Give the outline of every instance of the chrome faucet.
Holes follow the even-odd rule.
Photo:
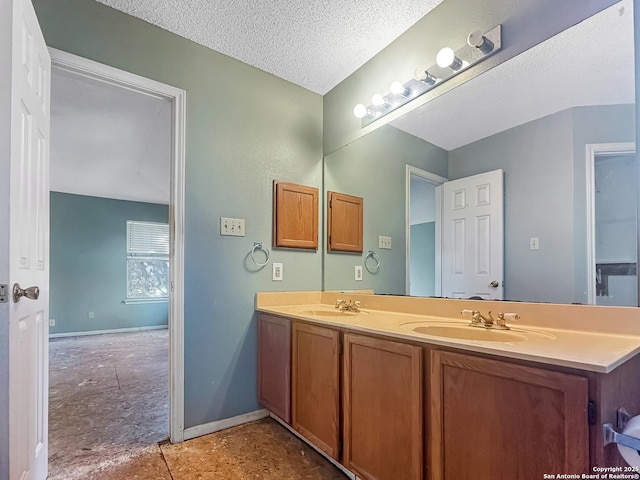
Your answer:
[[[357,301],[349,300],[347,304],[347,300],[337,299],[336,302],[335,308],[340,310],[342,311],[359,312],[360,301]]]

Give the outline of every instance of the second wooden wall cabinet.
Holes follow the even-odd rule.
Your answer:
[[[330,191],[329,190],[327,198],[327,251],[336,251],[358,253],[362,253],[363,249],[363,198]]]

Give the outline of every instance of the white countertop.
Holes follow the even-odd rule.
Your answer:
[[[509,331],[519,336],[518,341],[491,341],[459,339],[414,332],[413,328],[422,324],[428,325],[461,326],[468,325],[468,321],[450,318],[407,313],[399,313],[381,310],[364,309],[359,313],[346,312],[342,314],[331,305],[318,303],[301,305],[258,305],[257,310],[263,312],[311,322],[321,325],[342,328],[357,332],[383,335],[395,338],[454,348],[469,351],[560,366],[601,373],[608,373],[640,352],[640,336],[628,334],[612,334],[600,332],[552,328],[524,325],[513,325]],[[329,312],[329,316],[321,315],[322,312]],[[313,311],[320,312],[314,316]]]

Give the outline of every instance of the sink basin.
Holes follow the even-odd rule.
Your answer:
[[[498,342],[522,342],[527,340],[526,336],[506,330],[497,330],[474,327],[466,325],[423,325],[412,328],[414,332],[422,334],[467,340],[474,340]]]
[[[299,311],[298,314],[303,315],[325,317],[337,317],[352,316],[358,313],[354,312],[335,310],[319,310],[313,309],[315,310],[307,310]]]

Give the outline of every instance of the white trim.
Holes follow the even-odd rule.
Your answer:
[[[405,236],[406,240],[405,257],[406,270],[405,287],[405,294],[410,295],[410,243],[411,217],[410,213],[411,203],[411,177],[414,176],[427,181],[437,187],[448,181],[448,179],[408,164],[406,164],[405,187]],[[436,296],[440,296],[441,288],[441,280],[440,275],[438,275],[440,263],[441,247],[441,242],[439,237],[440,231],[440,220],[441,216],[439,210],[441,202],[438,196],[440,190],[436,187],[436,233],[436,241],[435,245],[436,249],[436,276]]]
[[[184,440],[187,440],[202,436],[233,427],[265,418],[269,416],[269,412],[265,409],[262,409],[233,417],[212,422],[191,427],[184,429]]]
[[[172,104],[172,141],[170,215],[169,223],[172,234],[172,252],[170,257],[171,289],[169,304],[169,333],[170,339],[169,358],[169,433],[172,444],[182,442],[184,437],[184,218],[186,103],[186,91],[178,88],[53,48],[49,48],[53,68],[69,72],[152,97],[169,100]]]
[[[163,303],[167,303],[170,299],[167,297],[161,297],[157,298],[149,297],[142,298],[128,298],[121,301],[125,304],[146,304]]]
[[[283,420],[279,417],[271,412],[269,412],[269,416],[276,421],[289,430],[293,434],[303,441],[336,467],[340,470],[352,480],[356,480],[360,479],[356,475],[326,453],[315,445],[294,429]]]
[[[586,238],[587,282],[587,303],[591,305],[596,305],[596,289],[595,274],[590,274],[596,270],[595,233],[595,159],[596,155],[611,154],[635,154],[636,150],[636,146],[635,142],[622,142],[618,143],[586,144],[586,163],[585,167],[586,189]]]
[[[136,332],[141,331],[155,330],[168,329],[168,325],[159,325],[155,326],[151,326],[133,327],[101,330],[85,331],[63,333],[59,333],[49,334],[49,338],[59,338],[68,337],[85,336],[118,333]]]

